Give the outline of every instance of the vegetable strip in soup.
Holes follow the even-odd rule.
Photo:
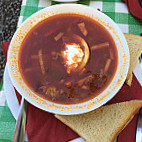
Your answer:
[[[41,22],[32,29],[28,34],[24,40],[19,54],[19,61],[20,71],[25,82],[28,86],[34,92],[38,95],[50,101],[63,104],[67,104],[80,103],[86,101],[93,98],[104,90],[110,83],[114,76],[117,67],[117,63],[118,59],[116,46],[111,36],[105,28],[100,24],[96,21],[84,16],[72,14],[61,14],[49,18]]]

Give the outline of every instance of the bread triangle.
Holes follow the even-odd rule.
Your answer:
[[[130,86],[132,81],[132,72],[138,60],[138,59],[142,52],[142,37],[140,36],[131,34],[127,34],[125,33],[124,35],[126,39],[129,49],[130,53],[130,65],[127,77],[126,79],[126,83]]]
[[[142,101],[134,100],[131,101],[119,103],[103,106],[95,110],[85,114],[75,115],[65,116],[67,115],[55,115],[56,119],[57,118],[65,124],[69,126],[71,128],[83,138],[88,142],[113,142],[118,135],[122,130],[127,123],[139,109],[142,105]]]

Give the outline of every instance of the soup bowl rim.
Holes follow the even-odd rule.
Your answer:
[[[122,86],[126,78],[128,71],[130,59],[128,46],[125,38],[119,27],[107,16],[101,12],[87,6],[82,5],[78,4],[57,4],[59,5],[50,6],[39,11],[34,14],[27,19],[18,29],[14,35],[10,44],[8,52],[8,69],[11,80],[13,84],[19,93],[29,102],[35,106],[43,110],[53,113],[66,115],[79,114],[88,112],[93,110],[101,106],[107,102],[115,96]],[[34,93],[26,84],[23,79],[19,69],[18,58],[19,60],[19,50],[25,37],[29,31],[33,27],[40,22],[44,20],[44,19],[57,14],[62,14],[60,13],[64,14],[68,13],[69,14],[77,14],[87,16],[96,20],[102,24],[107,30],[111,35],[114,40],[117,47],[118,55],[118,63],[116,71],[114,77],[110,83],[106,88],[105,90],[95,97],[94,98],[84,102],[75,104],[67,104],[69,105],[55,103],[47,100]]]

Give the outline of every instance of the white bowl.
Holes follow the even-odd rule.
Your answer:
[[[39,11],[28,18],[16,32],[13,37],[11,42],[10,45],[8,53],[8,68],[10,76],[11,79],[13,84],[20,94],[29,102],[35,106],[43,110],[45,110],[52,113],[68,115],[85,113],[95,109],[101,106],[107,102],[115,96],[115,95],[119,90],[123,84],[126,78],[128,72],[129,64],[129,51],[127,43],[123,34],[117,25],[107,16],[101,12],[89,7],[77,4],[61,4],[59,5],[54,5]],[[97,21],[105,27],[111,35],[115,42],[117,48],[118,54],[118,63],[117,67],[116,72],[111,82],[108,86],[103,92],[92,99],[88,101],[82,103],[69,105],[57,104],[49,101],[35,94],[26,84],[23,79],[19,70],[18,60],[19,58],[18,56],[20,48],[25,37],[30,30],[37,24],[45,19],[57,14],[61,14],[62,13],[69,13],[82,15],[87,16]]]

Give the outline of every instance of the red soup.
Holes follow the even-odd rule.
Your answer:
[[[19,61],[20,71],[24,80],[31,90],[40,96],[50,101],[63,104],[70,104],[83,102],[93,98],[104,90],[109,84],[114,76],[117,67],[117,63],[118,59],[116,46],[111,36],[105,28],[97,22],[87,17],[79,15],[71,14],[61,14],[49,18],[41,22],[37,25],[29,32],[24,41],[20,50],[20,54],[19,55],[20,59]]]

